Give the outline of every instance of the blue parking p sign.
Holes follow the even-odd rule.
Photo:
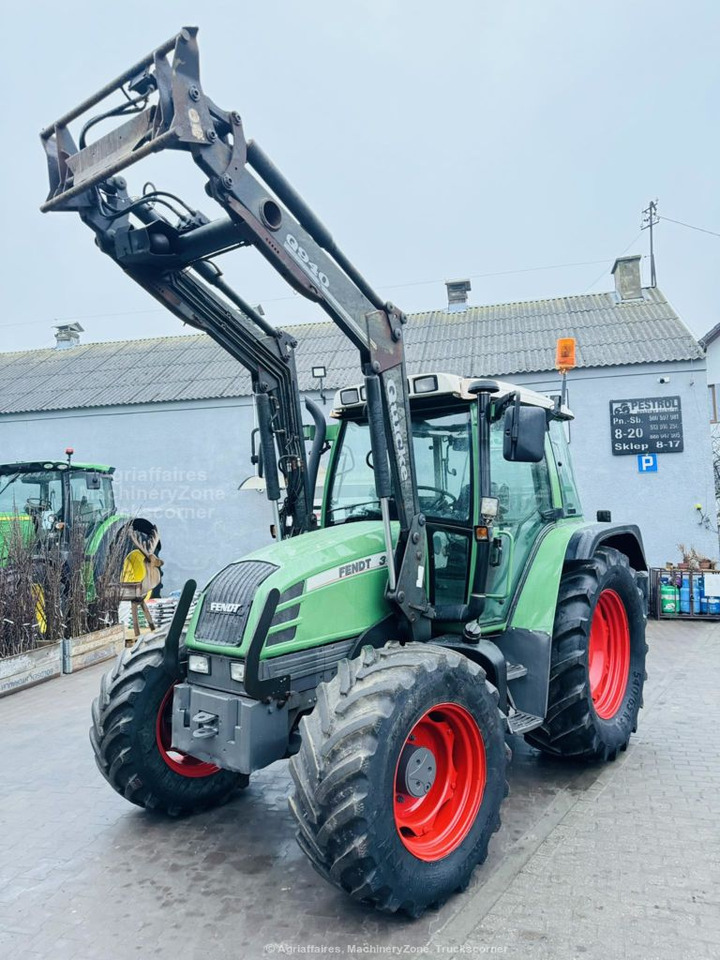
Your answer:
[[[657,454],[641,454],[637,456],[638,470],[641,473],[657,472],[658,468],[657,458]]]

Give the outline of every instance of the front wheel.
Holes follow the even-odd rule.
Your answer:
[[[290,762],[295,789],[289,805],[297,823],[299,844],[321,875],[356,899],[388,912],[404,911],[414,917],[466,885],[475,866],[485,860],[490,837],[500,824],[499,809],[506,792],[506,749],[496,693],[480,667],[455,652],[427,644],[390,645],[378,650],[366,647],[358,659],[341,663],[334,680],[319,686],[316,709],[301,722],[301,750]]]
[[[612,548],[600,547],[591,559],[568,564],[560,584],[553,635],[548,712],[543,726],[526,735],[526,740],[546,753],[556,756],[592,760],[614,760],[619,750],[626,749],[630,735],[636,730],[645,676],[646,643],[644,602],[626,555]]]
[[[248,777],[224,770],[171,748],[172,693],[180,677],[168,674],[163,659],[166,628],[142,638],[134,647],[123,652],[114,667],[103,676],[100,694],[93,703],[90,739],[99,770],[117,793],[139,806],[174,816],[216,806],[228,799],[235,790],[247,785]]]

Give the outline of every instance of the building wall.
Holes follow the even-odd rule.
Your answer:
[[[180,587],[190,576],[202,584],[226,563],[270,542],[269,527],[272,518],[264,495],[255,490],[238,491],[238,484],[253,472],[249,451],[253,414],[249,398],[233,400],[139,406],[0,417],[0,447],[3,462],[61,455],[67,445],[74,447],[76,461],[106,463],[116,466],[115,497],[121,511],[144,516],[156,522],[161,532],[165,592]]]
[[[717,516],[715,503],[705,369],[703,361],[575,370],[568,375],[569,405],[576,417],[570,426],[571,449],[585,515],[593,520],[598,509],[611,509],[613,521],[637,523],[641,528],[649,561],[652,566],[663,566],[666,561],[679,559],[677,543],[685,543],[712,558],[718,558]],[[679,453],[658,454],[658,468],[656,473],[640,473],[636,455],[612,455],[609,402],[613,400],[680,395],[685,449]],[[559,377],[553,374],[520,376],[516,379],[541,392],[559,391]],[[669,382],[660,384],[659,377],[669,378]],[[701,504],[704,521],[695,504]]]
[[[153,518],[162,531],[166,591],[180,587],[189,576],[201,584],[230,561],[269,542],[270,510],[263,493],[253,490],[237,491],[238,484],[253,472],[248,455],[253,414],[249,398],[220,401],[165,404],[0,417],[0,447],[3,461],[59,455],[68,444],[76,449],[76,459],[110,463],[117,467],[116,496],[121,509]],[[651,565],[679,559],[676,545],[681,542],[711,557],[719,556],[704,364],[697,362],[576,370],[569,375],[569,403],[577,418],[570,425],[571,447],[585,515],[593,520],[598,509],[611,509],[615,521],[636,523],[641,527]],[[681,396],[684,439],[684,452],[659,455],[657,473],[639,474],[636,455],[614,456],[611,452],[609,400],[664,396]],[[553,374],[519,376],[515,379],[543,392],[557,392],[560,378]],[[695,506],[699,503],[708,519],[704,524]],[[669,383],[658,383],[660,376],[670,378]],[[329,414],[331,398],[324,408]]]

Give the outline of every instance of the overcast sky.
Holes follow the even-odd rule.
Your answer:
[[[583,0],[333,0],[243,2],[164,0],[101,3],[76,0],[69,6],[45,1],[13,5],[5,18],[4,72],[9,89],[4,102],[1,350],[16,350],[53,345],[52,323],[80,320],[86,342],[189,333],[95,248],[92,235],[75,214],[39,214],[48,183],[38,131],[185,25],[198,24],[204,90],[220,105],[241,112],[246,134],[264,147],[380,293],[410,312],[445,306],[444,279],[472,277],[471,303],[480,304],[611,290],[610,267],[618,254],[648,252],[648,234],[640,233],[641,209],[658,196],[659,214],[720,233],[718,138],[720,4],[715,0]],[[697,337],[720,321],[718,290],[720,238],[661,220],[656,233],[658,284]],[[236,252],[226,271],[250,303],[262,303],[269,320],[280,325],[320,316],[320,310],[292,293],[253,250]],[[130,185],[138,192],[145,178],[185,194],[216,216],[201,190],[203,179],[188,157],[163,155],[128,172]]]

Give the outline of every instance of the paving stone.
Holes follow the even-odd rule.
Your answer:
[[[250,960],[271,955],[264,946],[284,943],[285,954],[308,945],[337,948],[340,956],[382,954],[389,947],[428,957],[498,956],[560,960],[642,960],[720,956],[720,867],[716,862],[720,777],[720,750],[714,732],[720,715],[715,679],[720,671],[720,627],[712,624],[650,624],[649,678],[640,728],[627,754],[614,764],[589,767],[547,759],[512,737],[511,794],[503,807],[503,826],[492,842],[487,863],[477,871],[467,892],[414,922],[402,917],[385,917],[347,899],[317,876],[296,846],[286,804],[291,780],[282,762],[254,776],[250,789],[224,808],[174,822],[146,814],[113,793],[96,770],[87,739],[90,702],[98,690],[102,666],[0,700],[0,761],[9,774],[0,779],[0,956],[21,960],[125,960],[136,957],[170,960]]]

